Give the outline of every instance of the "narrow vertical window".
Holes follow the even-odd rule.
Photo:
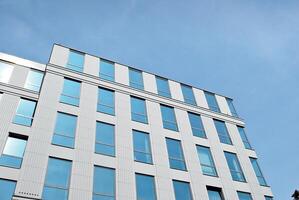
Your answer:
[[[233,104],[233,100],[228,98],[226,98],[228,106],[230,110],[232,116],[237,117],[238,117],[238,115],[235,108]]]
[[[213,159],[210,149],[210,148],[202,146],[197,146],[197,150],[199,159],[200,161],[202,172],[205,175],[213,176],[217,176],[217,173],[215,165]]]
[[[93,187],[93,200],[115,200],[115,170],[110,168],[95,166],[94,168]]]
[[[224,200],[221,189],[219,188],[211,187],[207,186],[207,189],[209,200]]]
[[[204,128],[202,123],[201,116],[190,112],[188,112],[189,121],[192,129],[193,136],[204,138],[206,138],[206,136]]]
[[[146,103],[144,99],[142,99],[131,96],[131,119],[138,122],[145,123],[147,124],[148,122],[146,106]]]
[[[57,115],[56,123],[54,133],[52,140],[52,144],[72,148],[74,148],[75,140],[75,135],[77,123],[77,116],[72,115],[64,113],[58,112]]]
[[[252,200],[252,197],[250,193],[242,192],[237,191],[239,192],[237,192],[239,200]]]
[[[107,114],[114,115],[115,113],[115,102],[114,91],[107,89],[103,88],[99,88],[98,91],[98,96],[97,111],[100,112]]]
[[[9,133],[9,135],[7,139],[5,144],[4,149],[1,156],[0,157],[0,165],[3,166],[14,168],[21,168],[21,166],[25,149],[27,143],[28,137],[26,136],[15,134]]]
[[[76,106],[79,106],[80,97],[80,93],[81,83],[77,81],[71,79],[65,78],[64,79],[63,89],[60,98],[60,102]]]
[[[246,182],[244,175],[244,174],[241,167],[238,159],[236,154],[227,152],[224,152],[231,175],[233,180],[236,181]]]
[[[175,131],[178,131],[178,128],[176,119],[175,112],[173,107],[165,106],[167,105],[161,105],[160,103],[160,107],[162,116],[163,124],[163,128]]]
[[[144,90],[144,86],[142,72],[140,71],[135,69],[129,68],[129,80],[130,86],[137,89]]]
[[[158,199],[156,197],[155,180],[153,176],[145,175],[136,173],[135,176],[136,182],[137,200],[154,200]]]
[[[205,92],[205,96],[210,110],[217,112],[220,112],[220,109],[216,99],[215,94],[205,91],[204,94]]]
[[[7,63],[3,62],[0,61],[0,82],[4,83],[8,83],[11,77],[11,75],[13,71],[14,67],[11,65]]]
[[[166,138],[167,149],[168,153],[169,161],[170,168],[175,169],[186,171],[187,171],[185,161],[183,152],[182,148],[181,143],[180,141],[168,138]]]
[[[27,89],[34,91],[39,92],[40,90],[41,85],[44,74],[43,72],[35,70],[30,70],[27,77],[26,82],[24,87]]]
[[[175,200],[193,200],[192,194],[190,186],[191,185],[187,182],[180,181],[174,180],[173,179],[173,184],[175,195]]]
[[[254,170],[259,183],[262,186],[267,186],[267,185],[266,181],[264,177],[257,161],[258,160],[254,158],[250,158],[251,163]]]
[[[17,109],[16,114],[13,120],[13,123],[26,126],[31,126],[33,121],[34,114],[36,106],[36,101],[34,101],[26,99],[21,98],[19,102],[18,108]]]
[[[83,72],[84,60],[84,54],[77,51],[71,50],[70,49],[68,60],[66,67],[69,69],[80,72]]]
[[[232,145],[232,142],[228,132],[227,128],[225,124],[225,122],[217,120],[214,119],[214,123],[217,131],[217,133],[219,137],[220,142],[225,144],[229,144]]]
[[[192,105],[197,105],[196,102],[192,88],[192,87],[182,84],[181,83],[181,87],[184,99],[184,102]]]
[[[252,148],[246,135],[245,131],[243,127],[238,126],[237,125],[238,131],[243,142],[245,148],[248,149],[252,149]]]
[[[151,151],[150,138],[148,133],[133,130],[133,134],[134,152],[134,157],[135,161],[152,164],[152,156]]]
[[[1,200],[11,200],[15,191],[16,185],[16,181],[7,180],[3,179],[0,179],[0,194]]]
[[[108,80],[111,81],[115,81],[115,70],[114,63],[107,60],[101,59],[100,60],[100,66],[99,75],[100,79]]]
[[[69,188],[70,183],[71,175],[72,162],[70,161],[50,157],[48,161],[48,164],[46,176],[43,190],[42,199],[45,200],[52,200],[56,199],[63,200],[68,200]]]
[[[96,138],[95,151],[96,153],[111,156],[115,156],[115,129],[114,125],[102,122],[97,122],[96,127]]]
[[[171,98],[171,94],[169,86],[168,80],[164,78],[156,76],[156,81],[158,94],[161,96],[162,96],[166,97]]]

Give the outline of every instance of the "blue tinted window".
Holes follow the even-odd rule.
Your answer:
[[[103,88],[99,88],[98,91],[98,98],[97,111],[100,112],[107,114],[114,115],[115,113],[115,104],[114,95],[114,91]]]
[[[114,81],[115,79],[115,72],[114,63],[111,62],[106,60],[101,59],[100,62],[100,69],[99,76],[100,78],[105,80]]]
[[[235,108],[233,104],[233,100],[228,98],[226,98],[228,106],[230,110],[232,116],[238,117],[238,115]]]
[[[64,79],[64,83],[62,92],[60,98],[60,102],[65,103],[76,106],[79,106],[80,96],[80,90],[81,84],[80,82],[65,78]]]
[[[56,122],[54,133],[52,140],[52,144],[58,145],[71,148],[74,148],[75,140],[75,135],[77,123],[77,116],[72,115],[58,112]]]
[[[16,168],[20,168],[21,166],[24,153],[27,141],[27,137],[10,133],[5,145],[1,156],[0,157],[0,165],[8,167]]]
[[[193,135],[198,137],[205,138],[206,138],[206,136],[204,128],[202,123],[201,116],[193,113],[188,112],[189,121],[191,126]]]
[[[205,92],[205,96],[210,110],[211,108],[211,110],[216,112],[220,112],[220,111],[215,95],[213,93],[207,92],[205,90],[204,94]]]
[[[145,100],[134,97],[131,96],[131,118],[134,122],[135,121],[143,123],[148,123],[146,107],[146,103]]]
[[[226,127],[225,122],[217,120],[214,119],[214,122],[217,132],[220,141],[221,143],[230,144],[231,146],[232,142]]]
[[[241,192],[237,192],[239,200],[252,200],[251,194],[249,193]]]
[[[137,196],[137,200],[156,200],[156,195],[155,182],[154,177],[146,175],[138,174],[135,175],[136,181],[136,186]]]
[[[166,130],[167,129],[175,131],[178,131],[178,128],[176,119],[174,109],[175,108],[167,106],[163,105],[160,105],[161,112],[162,114],[163,126]]]
[[[84,54],[81,53],[76,51],[70,50],[69,55],[68,62],[66,67],[72,70],[80,72],[83,72],[84,60]]]
[[[0,196],[1,200],[11,200],[13,196],[15,190],[16,184],[16,182],[15,181],[0,179]]]
[[[246,181],[242,170],[238,159],[236,154],[227,152],[225,152],[225,155],[229,169],[230,169],[231,175],[233,180],[238,181],[244,182]]]
[[[21,98],[19,102],[18,108],[17,109],[16,114],[13,120],[13,123],[26,126],[31,126],[32,124],[34,114],[36,106],[36,102],[31,100],[23,99]]]
[[[134,157],[135,161],[137,161],[147,163],[152,163],[152,158],[151,151],[150,138],[148,133],[141,132],[139,131],[133,130],[133,134],[134,152]]]
[[[216,189],[212,188],[214,189],[211,188],[208,188],[207,192],[208,191],[209,200],[223,200],[221,192],[221,190],[217,188],[218,189],[214,188]]]
[[[129,69],[129,78],[130,86],[134,88],[143,90],[144,88],[142,73],[141,71],[130,68]]]
[[[192,87],[182,84],[181,83],[182,94],[183,92],[184,102],[185,102],[189,104],[196,105],[196,103],[194,95],[192,88]]]
[[[115,129],[114,125],[113,125],[106,123],[101,122],[97,122],[96,127],[96,137],[95,152],[100,154],[112,156],[115,156]]]
[[[213,176],[217,176],[217,173],[213,159],[210,149],[211,148],[201,146],[197,146],[197,150],[201,166],[202,172],[203,174]]]
[[[175,200],[193,200],[192,194],[190,186],[191,185],[187,182],[177,181],[173,180],[173,184],[175,195]]]
[[[113,169],[103,167],[99,167],[97,165],[94,169],[93,189],[93,200],[115,200],[115,170]]]
[[[70,183],[71,173],[72,162],[70,161],[54,158],[49,158],[48,163],[47,171],[44,185],[42,197],[43,200],[66,200],[68,199],[69,187]]]
[[[162,96],[166,97],[171,98],[171,92],[170,92],[168,80],[160,77],[156,76],[156,81],[158,94],[161,96]]]
[[[242,127],[237,126],[238,130],[244,145],[246,149],[252,149],[252,148],[246,135],[244,128]]]
[[[265,196],[265,200],[273,200],[273,197],[267,196]]]
[[[11,65],[7,63],[3,62],[0,61],[0,82],[4,83],[8,83],[10,79],[14,67]]]
[[[32,90],[38,92],[40,91],[40,89],[44,73],[40,71],[34,70],[30,70],[26,80],[25,87],[27,89]]]
[[[251,163],[254,170],[257,178],[260,185],[265,186],[267,186],[266,180],[265,179],[260,168],[258,164],[257,159],[253,158],[250,158]]]
[[[187,169],[186,168],[185,161],[181,144],[181,142],[177,140],[166,138],[167,148],[168,153],[169,161],[170,168],[175,169],[182,170],[186,171]]]

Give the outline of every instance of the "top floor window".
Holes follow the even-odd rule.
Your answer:
[[[235,108],[233,104],[233,100],[228,98],[226,98],[227,103],[230,110],[232,116],[237,117],[238,117],[238,115]]]
[[[102,79],[111,81],[115,81],[115,68],[114,63],[107,60],[101,59],[100,60],[100,68],[99,77]]]
[[[171,94],[169,86],[168,80],[164,78],[156,76],[156,81],[158,94],[161,96],[162,96],[166,97],[171,98]]]
[[[77,51],[71,50],[70,49],[67,65],[66,67],[72,70],[80,72],[83,72],[84,62],[84,54]]]
[[[26,126],[31,126],[32,124],[34,114],[36,106],[36,101],[34,101],[26,99],[21,98],[19,102],[18,108],[17,109],[16,114],[13,120],[13,123]]]
[[[0,82],[4,83],[8,83],[10,79],[14,67],[11,65],[7,63],[3,62],[0,61]]]
[[[137,89],[144,90],[144,86],[142,72],[138,70],[130,68],[129,69],[129,78],[130,86]]]
[[[210,110],[211,109],[212,111],[219,112],[220,112],[220,109],[216,99],[215,94],[205,91],[204,94],[205,92],[205,96]]]
[[[194,94],[192,88],[192,87],[182,84],[181,83],[182,94],[183,92],[184,102],[185,102],[192,105],[197,105],[195,99]]]
[[[40,90],[41,85],[44,73],[40,71],[34,70],[30,70],[26,80],[25,87],[27,89],[34,91],[39,92]]]

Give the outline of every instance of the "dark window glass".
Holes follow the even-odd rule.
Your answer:
[[[206,138],[206,136],[204,128],[202,123],[201,116],[193,113],[188,112],[189,121],[191,126],[193,135],[197,137]]]
[[[97,111],[100,112],[107,114],[114,115],[115,113],[115,106],[114,91],[102,88],[99,88],[98,91],[98,100]]]
[[[163,105],[160,105],[160,107],[162,115],[163,124],[163,128],[175,131],[178,131],[178,128],[175,114],[174,109],[175,108]]]
[[[192,105],[196,105],[196,102],[192,88],[192,87],[182,84],[181,83],[182,94],[183,92],[184,102],[185,102]]]
[[[227,152],[225,152],[225,156],[227,161],[228,166],[230,170],[232,178],[235,181],[239,181],[244,182],[246,181],[238,159],[236,154]]]
[[[209,198],[209,200],[223,200],[221,189],[217,188],[213,188],[207,187],[208,194]]]
[[[155,181],[153,176],[144,175],[140,174],[136,174],[135,176],[136,180],[137,200],[156,200],[156,196]]]
[[[249,193],[241,192],[237,192],[239,200],[252,200],[251,194]]]
[[[265,200],[273,200],[273,197],[267,196],[265,196]]]
[[[152,156],[151,151],[150,138],[148,133],[141,132],[139,131],[133,130],[133,134],[134,152],[134,157],[135,161],[137,161],[152,164]]]
[[[114,63],[106,60],[101,59],[100,62],[100,69],[99,76],[100,78],[105,80],[114,81],[115,79],[115,70]]]
[[[8,83],[9,81],[14,68],[13,66],[7,63],[3,62],[0,61],[0,82],[4,83]]]
[[[240,134],[241,138],[246,149],[252,149],[252,148],[246,135],[245,131],[243,127],[237,126],[239,134]]]
[[[228,106],[230,110],[232,116],[238,117],[238,115],[235,108],[233,104],[233,100],[228,98],[226,98]]]
[[[142,90],[144,89],[144,85],[143,80],[142,73],[141,71],[130,68],[129,69],[129,78],[130,86],[134,88]]]
[[[217,131],[217,133],[219,137],[220,142],[223,143],[232,145],[232,142],[227,129],[225,123],[225,122],[217,120],[214,119],[214,123]]]
[[[185,161],[181,144],[181,142],[177,140],[166,138],[167,148],[168,153],[169,161],[170,168],[175,169],[182,170],[186,171],[187,169],[186,168]]]
[[[257,178],[260,185],[265,186],[267,186],[266,180],[265,179],[260,168],[258,164],[257,159],[253,158],[250,158],[251,163],[254,170]]]
[[[115,200],[115,170],[109,168],[96,166],[94,168],[93,187],[93,200]]]
[[[215,95],[213,93],[207,92],[205,90],[204,94],[205,92],[205,96],[210,110],[211,108],[211,110],[216,112],[220,112],[220,111]]]
[[[114,125],[109,124],[101,122],[97,122],[96,129],[96,137],[95,152],[100,154],[112,156],[115,156],[115,129]]]
[[[27,89],[34,91],[39,92],[40,90],[41,85],[44,73],[40,71],[34,70],[30,70],[27,77],[26,82],[24,87]]]
[[[81,83],[77,81],[66,78],[64,78],[64,83],[62,92],[60,98],[60,102],[76,106],[79,106],[80,97],[80,93]]]
[[[66,66],[68,68],[75,71],[82,72],[83,72],[84,60],[84,54],[81,53],[76,51],[70,50],[69,55],[68,62]]]
[[[197,146],[197,150],[201,166],[202,171],[204,175],[217,176],[217,173],[215,165],[213,159],[210,149],[210,148],[202,146]]]
[[[15,181],[0,179],[0,196],[1,200],[11,200],[13,196],[15,190],[16,184],[16,182]]]
[[[146,104],[145,100],[134,97],[131,96],[131,118],[134,122],[135,121],[143,123],[148,123],[147,113],[146,108]]]
[[[33,119],[36,106],[36,101],[35,101],[24,99],[21,98],[19,102],[18,108],[17,109],[16,114],[13,120],[13,123],[26,126],[31,126],[32,124]]]
[[[158,94],[161,96],[162,96],[166,97],[171,98],[171,94],[169,86],[168,80],[161,77],[156,76],[156,81]]]
[[[190,186],[191,185],[187,182],[185,182],[173,180],[173,184],[175,195],[175,200],[193,200],[192,194]]]

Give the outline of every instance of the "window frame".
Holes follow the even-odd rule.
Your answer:
[[[100,121],[96,121],[96,129],[95,146],[95,153],[98,154],[106,156],[116,157],[115,156],[116,147],[115,142],[115,126],[116,125],[112,124],[106,122]],[[98,131],[97,126],[99,124],[105,124],[113,127],[113,140],[114,144],[113,145],[111,144],[105,144],[107,143],[97,141],[97,137]],[[113,155],[109,154],[106,154],[102,152],[98,152],[96,149],[96,145],[98,144],[99,145],[113,148]]]
[[[245,149],[252,150],[253,150],[253,149],[250,143],[246,133],[244,129],[245,129],[244,127],[240,126],[237,125],[237,128],[242,141]],[[242,131],[239,130],[242,129]],[[243,137],[242,135],[243,133]]]
[[[221,112],[218,102],[214,93],[208,91],[204,91],[205,97],[207,102],[208,108],[212,111],[216,112],[221,113]],[[212,100],[210,98],[207,97],[209,97],[213,98],[213,101],[216,101],[212,103],[215,103],[215,105],[211,105],[212,102],[208,101],[210,100],[208,99]]]
[[[251,199],[248,200],[253,200],[251,193],[247,192],[239,191],[237,191],[238,199],[241,200],[242,200],[240,197],[240,195],[249,195],[247,196]]]
[[[32,68],[30,68],[29,72],[28,72],[24,86],[24,88],[35,92],[40,92],[42,85],[45,73],[42,71]],[[28,80],[30,75],[30,73],[37,73],[42,74],[41,81],[40,79],[40,84],[38,85],[33,84],[32,81],[30,81]],[[34,88],[35,87],[39,89],[34,90],[36,89],[30,89],[30,86]]]
[[[23,126],[31,127],[33,123],[34,118],[37,106],[37,104],[38,102],[34,100],[21,97],[19,100],[18,105],[16,109],[15,114],[13,120],[13,124],[15,124]],[[21,114],[18,113],[18,110],[22,100],[27,101],[34,102],[35,104],[34,109],[32,113],[32,116],[28,116]],[[30,119],[30,123],[29,125],[16,122],[16,117],[20,117],[24,119],[24,118],[26,119]]]
[[[104,59],[100,58],[99,65],[99,78],[102,80],[115,82],[115,63],[111,61]],[[102,62],[104,63],[108,63],[112,65],[113,67],[113,73],[112,77],[109,73],[109,75],[102,72],[101,71],[103,64],[102,66]]]
[[[191,127],[192,135],[196,137],[207,139],[205,128],[203,124],[202,119],[200,114],[197,114],[187,111],[189,122],[189,123]],[[199,127],[193,126],[191,119],[193,115],[193,118],[197,118],[197,116],[199,120],[198,124],[202,127]],[[200,133],[197,133],[193,130],[199,131],[197,132],[200,132]],[[202,135],[202,136],[199,134],[201,133]]]
[[[243,170],[237,155],[236,153],[228,152],[229,151],[224,151],[225,156],[227,163],[227,165],[229,169],[231,176],[231,177],[233,181],[242,182],[246,183],[247,181]],[[230,168],[230,166],[228,160],[227,155],[234,155],[234,156],[236,163],[237,164],[240,171],[235,170]],[[240,174],[242,178],[242,180],[235,180],[234,175],[233,177],[233,173],[238,174]]]
[[[153,193],[154,191],[154,199],[152,200],[157,200],[157,194],[156,183],[155,176],[145,174],[139,173],[136,172],[135,175],[135,179],[136,195],[136,200],[144,200],[141,198],[139,198],[138,193],[138,189],[137,176],[140,176],[152,178],[152,186],[154,190]]]
[[[237,112],[233,103],[233,99],[228,98],[226,97],[227,104],[230,112],[231,114],[231,116],[235,117],[239,117]]]
[[[184,102],[191,105],[197,106],[197,104],[194,93],[193,88],[193,87],[187,85],[182,83],[180,83],[181,89],[183,96]],[[192,96],[189,96],[190,95]]]
[[[257,158],[249,157],[252,167],[256,176],[258,182],[260,186],[268,187],[268,186],[267,182],[259,165],[258,160]],[[260,175],[257,174],[259,173]],[[256,166],[256,168],[254,167]],[[255,166],[254,165],[255,163]],[[257,170],[259,171],[256,171]],[[263,180],[260,180],[261,179]]]
[[[133,145],[134,157],[134,161],[153,165],[153,157],[152,152],[151,141],[150,134],[146,132],[141,131],[134,129],[132,130],[133,138]],[[147,141],[149,148],[149,152],[144,152],[140,150],[136,150],[134,143],[135,145],[135,135],[137,134],[143,134],[148,136],[145,138],[149,139]],[[136,154],[134,153],[139,153],[144,154],[148,156],[150,156],[150,162],[146,162],[139,160],[136,158]]]
[[[0,178],[0,184],[1,186],[1,181],[8,183],[9,182],[11,184],[13,184],[13,188],[10,188],[14,191],[10,194],[9,195],[9,196],[11,200],[14,195],[16,189],[17,181],[4,178]],[[0,190],[0,195],[2,199],[3,196],[1,195],[1,191],[5,191],[4,192],[8,197],[7,192],[7,190]],[[2,189],[1,187],[0,189]],[[6,200],[5,198],[4,200]]]
[[[155,75],[157,89],[157,93],[160,97],[161,96],[168,98],[172,98],[171,92],[170,89],[169,80],[165,78]],[[160,89],[158,88],[160,88],[159,85],[160,85],[159,82],[161,83],[163,82],[167,84],[168,91],[164,91]]]
[[[218,174],[214,160],[213,155],[211,151],[211,148],[209,147],[204,146],[200,145],[196,145],[197,152],[200,163],[202,174],[205,175],[214,177],[218,177]],[[209,154],[209,156],[208,154],[210,164],[211,165],[203,164],[201,159],[200,156],[200,151],[199,153],[200,148],[208,150]],[[215,173],[214,175],[210,174],[204,172],[203,167],[205,167],[212,168]]]
[[[80,101],[82,82],[78,81],[77,80],[66,77],[64,77],[63,85],[62,90],[60,96],[59,102],[62,103],[74,106],[79,107],[80,103]],[[75,82],[79,84],[79,96],[73,96],[68,94],[64,94],[65,80],[66,82],[66,80],[71,82]],[[77,100],[77,103],[73,103],[66,100],[62,100],[62,97],[69,98],[73,100]]]
[[[169,167],[172,169],[183,171],[184,171],[188,172],[186,163],[185,159],[184,152],[182,144],[183,143],[179,140],[167,137],[166,138],[166,144],[168,156],[169,163]],[[170,156],[170,153],[168,143],[167,141],[174,141],[178,143],[179,150],[181,154],[182,158],[174,157]],[[183,169],[177,167],[171,166],[171,160],[178,161],[182,164],[183,164]]]
[[[211,186],[206,186],[207,191],[209,199],[210,199],[209,191],[213,192],[217,192],[219,195],[221,199],[219,200],[224,200],[224,196],[222,190],[222,188],[215,187]]]
[[[129,72],[129,86],[136,89],[143,90],[144,90],[144,86],[143,73],[141,70],[135,69],[130,67],[128,68]],[[133,82],[132,79],[133,74],[131,73],[136,73],[140,74],[141,78],[141,83]]]
[[[85,57],[85,53],[72,49],[69,49],[67,62],[66,64],[66,68],[73,71],[81,73],[85,72],[84,71]],[[70,57],[71,53],[77,54],[82,56],[82,66],[78,66],[71,63],[70,62]],[[74,70],[76,69],[82,69],[80,70]]]
[[[146,100],[138,97],[132,96],[130,96],[131,113],[131,120],[133,121],[142,123],[147,124],[149,123],[148,119],[148,115],[147,110]],[[144,103],[142,103],[143,105],[144,113],[137,113],[132,110],[137,110],[132,108],[134,107],[133,101],[139,101]],[[139,120],[139,119],[141,117],[145,120]],[[137,116],[135,115],[140,116],[137,118],[133,116]],[[140,108],[136,109],[139,110],[139,109]]]
[[[160,104],[160,110],[162,118],[162,120],[163,128],[169,130],[177,132],[179,132],[179,129],[176,117],[175,108],[164,104]],[[169,119],[165,119],[165,114],[163,114],[163,109],[161,108],[166,108],[172,110],[174,121],[173,122],[168,120]],[[170,126],[174,126],[175,127],[174,129],[167,127],[167,125],[168,127],[170,123]],[[166,126],[165,124],[166,122]]]
[[[113,90],[102,87],[98,87],[98,91],[97,104],[97,112],[103,113],[106,114],[113,116],[115,116],[115,91]],[[112,95],[113,106],[103,103],[101,103],[101,97],[100,99],[101,91],[101,90],[107,92],[111,93]],[[106,111],[100,108],[103,107],[107,109],[111,109],[111,113],[110,111]]]
[[[220,143],[229,145],[233,145],[233,143],[229,132],[227,128],[226,123],[227,122],[216,119],[213,119],[214,125],[216,129],[216,130]],[[223,124],[224,129],[226,133],[223,134],[222,130],[220,133],[219,131],[217,127],[219,127],[215,124],[219,123],[217,124]],[[224,141],[228,141],[230,143],[224,142]],[[222,141],[223,139],[225,140],[223,141]]]
[[[117,182],[116,177],[116,169],[104,166],[96,165],[94,165],[93,170],[93,176],[92,193],[92,199],[94,199],[94,196],[107,197],[113,198],[113,200],[116,200],[116,180]],[[114,196],[113,196],[106,194],[97,193],[94,191],[95,183],[95,169],[97,168],[101,168],[106,170],[110,170],[113,171],[113,186]]]
[[[190,182],[183,181],[175,179],[172,179],[172,184],[174,193],[175,199],[177,198],[176,193],[177,193],[175,187],[176,189],[175,184],[175,183],[179,183],[188,185],[188,190],[189,190],[188,192],[191,198],[191,200],[194,200],[193,192],[191,186]]]

